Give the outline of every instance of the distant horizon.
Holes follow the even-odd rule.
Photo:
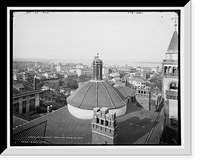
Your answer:
[[[33,58],[19,57],[15,57],[12,59],[17,60],[15,59],[19,59],[23,60],[21,59],[26,60],[63,60],[61,59],[70,60],[91,60],[92,62],[93,58],[89,59],[85,59],[81,58],[77,59],[73,58]],[[131,61],[133,62],[137,62],[135,63],[140,62],[146,62],[150,63],[153,62],[160,63],[163,61],[153,60],[151,61],[147,60],[149,61],[145,60],[140,60],[136,61]],[[100,59],[105,60],[134,60],[132,59],[104,59],[100,58]]]
[[[149,61],[145,60],[141,61],[133,61],[125,59],[124,60],[116,59],[102,59],[104,64],[107,65],[115,65],[124,66],[126,65],[136,67],[140,67],[138,66],[145,67],[154,67],[161,66],[162,61]],[[58,63],[81,63],[87,65],[91,65],[93,60],[94,59],[77,59],[55,58],[51,58],[45,59],[47,58],[37,58],[39,59],[33,58],[13,58],[14,61],[32,61],[43,62]]]
[[[100,53],[100,58],[105,62],[113,60],[120,61],[124,66],[125,60],[130,64],[130,62],[145,62],[143,61],[152,62],[161,62],[164,57],[175,29],[174,24],[171,19],[175,16],[175,12],[143,12],[139,14],[125,12],[50,12],[47,14],[42,12],[38,13],[31,12],[15,12],[13,16],[13,57],[16,59],[46,60],[80,60],[80,58],[85,58],[81,60],[90,60],[92,61],[97,52]]]

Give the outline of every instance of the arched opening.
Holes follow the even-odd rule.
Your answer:
[[[172,67],[170,65],[168,68],[168,73],[171,74],[172,72]]]
[[[169,89],[170,90],[178,90],[178,83],[174,82],[172,82],[171,84],[170,82]]]
[[[164,69],[164,75],[168,74],[167,73],[167,66],[165,66]]]
[[[172,73],[175,74],[176,73],[176,69],[178,68],[174,67],[173,66]]]

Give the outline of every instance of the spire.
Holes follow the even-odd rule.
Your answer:
[[[173,16],[171,19],[174,23],[175,31],[178,31],[176,30],[178,23],[178,18],[176,13],[174,18]]]
[[[178,53],[178,33],[176,29],[177,28],[178,20],[177,14],[176,13],[174,18],[171,18],[171,19],[174,23],[175,30],[171,39],[169,46],[167,50],[167,53]]]
[[[177,31],[174,31],[173,35],[168,48],[167,51],[167,53],[178,53],[178,35]]]

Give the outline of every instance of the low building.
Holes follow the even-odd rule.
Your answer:
[[[120,73],[118,72],[114,72],[110,74],[109,75],[109,76],[114,77],[120,77]]]
[[[26,76],[25,78],[25,73],[23,72],[21,73],[14,73],[13,76],[13,80],[25,80]]]
[[[113,83],[121,82],[121,81],[120,77],[116,76],[117,77],[113,77],[110,81]]]
[[[126,73],[130,73],[134,71],[134,68],[130,66],[122,66],[117,68],[118,71],[122,71]]]
[[[159,66],[155,67],[152,67],[151,70],[152,72],[157,73],[159,72]]]
[[[84,74],[87,75],[92,75],[93,71],[92,69],[88,68],[83,68],[81,69],[77,69],[76,72],[78,75],[79,76]]]
[[[54,72],[49,72],[48,75],[49,78],[57,78],[57,74]]]
[[[106,66],[102,67],[102,74],[104,75],[109,74],[109,67],[104,67]]]
[[[79,75],[75,72],[69,72],[65,74],[64,77],[65,78],[77,78],[78,76]]]
[[[37,107],[41,106],[40,105],[40,96],[39,94],[43,91],[39,90],[35,90],[16,81],[13,81],[13,111],[19,113],[28,115],[35,111]]]
[[[46,77],[44,78],[46,78],[50,77],[48,75],[48,73],[41,74]]]
[[[76,69],[80,69],[84,68],[84,65],[82,63],[78,63],[76,66]]]
[[[48,86],[42,86],[41,90],[43,91],[48,90],[51,88]]]
[[[146,86],[146,81],[145,81],[141,79],[129,79],[129,82],[136,87],[142,87]]]
[[[59,63],[56,67],[56,70],[59,72],[67,72],[72,69],[76,69],[76,64],[70,63],[63,64]]]
[[[141,78],[141,72],[139,71],[135,71],[137,72],[130,73],[130,77],[133,78]]]

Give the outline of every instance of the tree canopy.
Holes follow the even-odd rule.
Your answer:
[[[78,79],[80,81],[78,82],[83,82],[91,80],[93,78],[91,76],[84,74],[82,75],[80,75]]]
[[[157,74],[149,80],[151,83],[153,88],[154,87],[158,87],[161,91],[162,89],[162,76],[159,74]]]
[[[77,89],[78,87],[78,82],[75,80],[70,78],[66,78],[64,81],[64,84],[68,86],[69,88],[73,89]]]

